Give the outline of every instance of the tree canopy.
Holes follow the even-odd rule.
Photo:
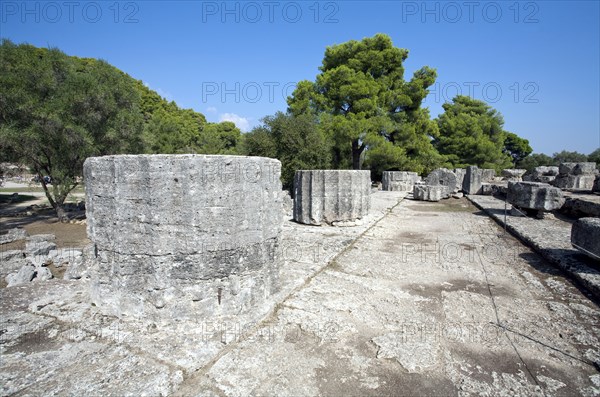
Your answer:
[[[29,45],[17,45],[5,40],[0,48],[0,139],[9,149],[15,158],[27,163],[39,177],[50,204],[56,209],[59,218],[64,219],[63,203],[68,194],[77,184],[77,177],[81,175],[82,164],[88,156],[141,151],[143,147],[142,136],[143,120],[139,111],[140,95],[126,75],[104,62],[93,60],[68,57],[58,50],[37,48]],[[42,176],[52,176],[52,185],[48,186]]]
[[[191,153],[224,154],[237,153],[241,132],[232,122],[208,123],[203,115],[190,109],[181,109],[173,102],[169,102],[137,80],[101,60],[68,56],[57,49],[38,48],[25,44],[17,45],[4,39],[0,46],[0,153],[3,159],[27,164],[39,178],[49,201],[61,219],[66,217],[63,204],[69,192],[77,185],[85,159],[90,156],[125,153]],[[42,176],[51,176],[52,184],[46,184]]]
[[[435,83],[436,71],[426,66],[415,72],[410,81],[404,81],[404,63],[408,56],[408,50],[394,47],[389,35],[378,34],[373,37],[357,41],[353,40],[327,48],[315,82],[301,81],[288,101],[288,109],[292,116],[308,114],[316,117],[322,130],[333,141],[333,167],[361,169],[364,151],[368,148],[382,147],[369,164],[375,164],[383,157],[383,161],[398,164],[411,164],[423,172],[425,167],[420,167],[424,162],[441,160],[431,144],[431,138],[437,134],[437,126],[431,121],[427,110],[421,108],[421,103],[428,93],[428,87]]]
[[[444,113],[438,117],[439,136],[436,140],[435,144],[441,154],[446,155],[448,160],[455,167],[463,167],[472,165],[499,170],[512,167],[515,156],[520,157],[530,149],[525,141],[503,130],[504,121],[501,114],[482,101],[459,95],[452,102],[443,104]],[[510,148],[505,147],[505,141],[509,144]]]
[[[280,160],[282,164],[282,173],[281,177],[284,189],[292,189],[295,171],[305,169],[328,169],[331,165],[331,150],[332,144],[314,121],[311,115],[307,114],[296,116],[279,112],[272,116],[267,116],[262,120],[263,125],[255,128],[249,133],[245,135],[245,150],[244,154],[274,157]]]

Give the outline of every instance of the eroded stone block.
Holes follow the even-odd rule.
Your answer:
[[[586,175],[595,174],[597,170],[596,169],[596,162],[567,162],[559,164],[559,174],[564,175]]]
[[[526,171],[525,169],[506,169],[502,170],[502,175],[504,179],[508,181],[517,182],[522,181],[522,178]]]
[[[269,296],[278,288],[278,265],[276,254],[282,222],[282,201],[279,160],[256,157],[188,155],[126,155],[88,158],[84,165],[88,238],[94,243],[94,253],[89,272],[92,287],[91,296],[94,303],[111,314],[165,320],[199,318],[248,312],[266,303]]]
[[[551,211],[559,209],[563,205],[565,200],[561,190],[544,183],[534,182],[509,182],[507,199],[509,203],[520,208],[545,211]]]
[[[413,187],[415,183],[421,180],[421,178],[416,172],[398,171],[384,171],[382,175],[382,190],[389,191],[412,191]]]
[[[469,166],[466,170],[465,176],[463,182],[463,192],[470,195],[473,194],[481,194],[482,183],[483,183],[481,170],[476,166]]]
[[[458,185],[458,179],[455,173],[449,169],[443,168],[438,169],[434,170],[429,174],[425,180],[426,185],[433,186],[437,186],[439,185],[447,187],[446,191],[447,195],[449,195],[460,190],[461,186]]]
[[[559,188],[567,190],[585,190],[590,191],[593,187],[595,179],[595,175],[583,175],[560,175],[553,181],[553,185]]]
[[[437,186],[418,184],[414,186],[413,194],[413,198],[416,200],[437,202],[444,198],[449,197],[449,191],[447,186],[441,185],[435,185]]]
[[[581,218],[574,223],[571,230],[571,242],[574,247],[592,258],[600,261],[600,218],[590,217]]]
[[[369,214],[371,199],[371,188],[370,171],[366,170],[301,170],[296,172],[294,182],[294,221],[301,223],[314,225],[329,224],[342,221],[353,221]]]

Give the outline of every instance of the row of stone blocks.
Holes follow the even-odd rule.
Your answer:
[[[266,311],[270,305],[269,298],[279,287],[279,259],[277,255],[282,224],[282,194],[280,178],[281,164],[278,160],[256,157],[185,155],[125,155],[88,158],[84,165],[88,236],[94,244],[90,270],[92,302],[109,314],[162,321],[209,318]],[[294,220],[313,225],[351,221],[367,216],[370,208],[370,171],[317,170],[296,172],[295,180]]]
[[[562,163],[558,166],[543,166],[537,167],[529,174],[523,178],[527,181],[548,183],[565,190],[569,190],[600,191],[600,175],[594,162],[568,162]]]
[[[444,168],[440,168],[432,171],[424,181],[416,180],[411,182],[412,186],[413,198],[417,200],[436,201],[447,198],[461,190],[468,194],[480,194],[485,183],[494,179],[495,175],[495,171],[491,169],[480,169],[475,166],[464,169],[459,169],[451,170]],[[513,170],[518,172],[509,174],[512,178],[516,175],[522,175],[522,170]],[[384,172],[384,181],[386,178],[386,174],[391,174],[388,172]],[[384,183],[384,190],[392,190],[390,189],[385,189],[386,185]]]

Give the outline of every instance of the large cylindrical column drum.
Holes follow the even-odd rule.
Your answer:
[[[362,218],[369,213],[371,201],[371,189],[370,170],[301,170],[296,172],[294,182],[294,220],[300,223],[315,225],[328,224],[333,224],[337,222],[352,221]]]
[[[281,201],[280,162],[273,159],[253,157],[189,155],[123,155],[88,158],[84,165],[88,235],[94,245],[95,256],[90,271],[92,282],[91,296],[94,303],[113,314],[173,319],[212,317],[246,312],[265,303],[277,288],[278,270],[276,254],[281,228]]]

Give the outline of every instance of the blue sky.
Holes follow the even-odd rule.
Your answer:
[[[231,120],[246,130],[259,123],[261,118],[286,108],[285,96],[291,93],[296,82],[305,79],[315,80],[326,46],[373,35],[380,32],[391,36],[395,45],[410,51],[406,64],[406,80],[423,65],[437,68],[438,80],[425,102],[434,117],[442,111],[442,104],[461,92],[485,100],[504,115],[506,129],[528,139],[535,151],[550,154],[563,149],[589,153],[600,146],[600,2],[596,1],[448,1],[243,1],[70,1],[2,1],[0,5],[0,36],[18,43],[24,42],[43,47],[57,47],[70,55],[104,59],[185,108],[192,108],[205,114],[209,121]]]

